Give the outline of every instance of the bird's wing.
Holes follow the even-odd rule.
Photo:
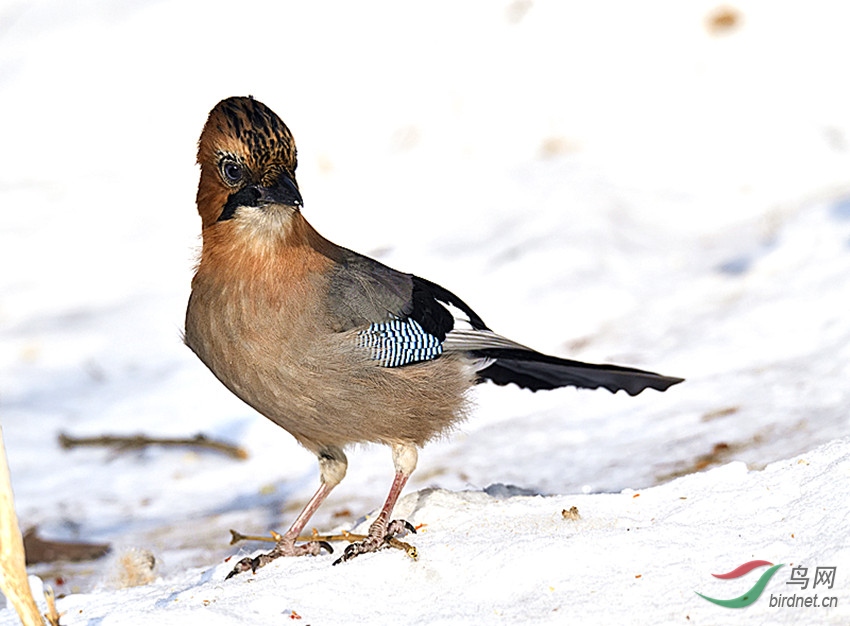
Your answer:
[[[329,278],[326,310],[335,329],[345,331],[366,327],[373,323],[389,321],[403,315],[411,300],[413,287],[410,275],[395,270],[372,259],[341,248]]]
[[[555,357],[538,352],[491,331],[474,311],[453,293],[430,281],[394,270],[372,259],[346,250],[336,267],[330,281],[329,308],[339,330],[357,330],[358,346],[369,351],[372,358],[384,367],[398,367],[438,358],[445,353],[463,353],[477,366],[479,379],[503,385],[510,383],[533,390],[572,386],[592,389],[603,387],[612,392],[624,390],[632,396],[649,387],[662,391],[683,380],[633,368],[604,364],[592,364]]]
[[[344,249],[331,275],[328,292],[328,308],[334,327],[340,330],[358,330],[358,339],[361,346],[371,351],[373,358],[388,367],[396,367],[439,357],[445,351],[466,351],[471,344],[455,345],[455,331],[464,330],[473,333],[479,332],[495,336],[473,310],[454,294],[434,283],[410,274],[400,272],[367,257]]]

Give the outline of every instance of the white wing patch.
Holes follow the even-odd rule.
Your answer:
[[[447,309],[454,319],[454,325],[453,330],[472,330],[473,328],[468,315],[461,309],[445,301],[437,299],[440,305]]]

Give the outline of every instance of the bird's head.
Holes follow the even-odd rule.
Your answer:
[[[218,103],[210,113],[199,140],[198,157],[201,173],[197,197],[197,206],[205,230],[218,223],[233,220],[262,224],[283,223],[302,206],[302,200],[295,178],[297,160],[295,143],[290,131],[280,118],[265,105],[249,96],[228,98]]]

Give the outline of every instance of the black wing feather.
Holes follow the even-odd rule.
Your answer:
[[[478,372],[479,378],[501,385],[512,383],[534,391],[569,386],[593,389],[603,387],[613,393],[623,389],[630,395],[636,395],[648,387],[662,391],[684,380],[634,368],[608,364],[594,364],[564,359],[529,350],[513,349],[487,349],[471,352],[476,356],[493,361]]]
[[[446,303],[459,309],[467,316],[473,329],[486,330],[487,328],[482,319],[456,295],[437,284],[417,276],[411,276],[413,285],[410,311],[405,311],[409,316],[419,322],[425,330],[444,342],[446,335],[455,327],[455,319],[449,311],[442,303]]]

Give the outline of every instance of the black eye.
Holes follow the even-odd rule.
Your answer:
[[[222,163],[221,168],[222,175],[227,183],[232,184],[240,183],[244,175],[243,168],[239,163],[228,160]]]

